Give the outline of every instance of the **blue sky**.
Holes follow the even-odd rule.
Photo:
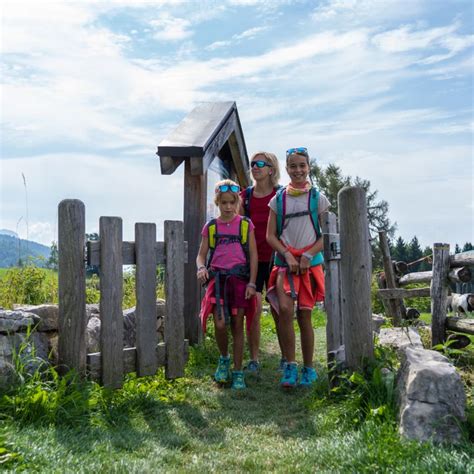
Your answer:
[[[236,100],[249,153],[259,150],[274,151],[283,163],[286,148],[306,145],[322,166],[335,162],[345,174],[369,179],[381,198],[389,202],[391,220],[398,223],[397,235],[410,240],[415,234],[424,246],[437,242],[460,243],[474,240],[473,195],[473,2],[469,0],[283,0],[108,1],[15,1],[1,2],[1,228],[13,229],[26,238],[26,202],[22,174],[27,178],[29,238],[47,244],[56,238],[57,203],[68,197],[85,201],[87,232],[97,231],[100,215],[117,215],[123,217],[125,238],[133,240],[134,222],[156,222],[161,233],[164,219],[182,219],[182,169],[171,176],[161,176],[155,147],[198,102]]]

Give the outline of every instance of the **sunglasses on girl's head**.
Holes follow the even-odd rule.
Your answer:
[[[271,167],[273,166],[269,164],[262,160],[251,161],[251,168],[257,167],[258,168],[263,168],[266,166]]]
[[[293,154],[301,154],[307,156],[308,156],[308,151],[306,147],[297,147],[295,148],[291,148],[286,151],[286,155],[287,157]]]
[[[218,190],[221,192],[226,192],[230,191],[236,193],[240,191],[240,187],[237,185],[229,185],[226,184],[218,186]]]

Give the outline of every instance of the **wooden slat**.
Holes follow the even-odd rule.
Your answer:
[[[450,266],[453,267],[470,266],[474,266],[474,255],[470,254],[458,253],[460,254],[455,254],[450,256]]]
[[[101,328],[102,382],[105,387],[118,388],[122,386],[123,380],[123,320],[122,305],[123,283],[122,236],[122,219],[118,217],[100,217],[100,242],[101,246],[100,255],[100,308]]]
[[[164,140],[158,145],[158,152],[159,156],[188,157],[192,156],[199,157],[204,156],[206,150],[234,110],[235,108],[235,102],[212,102],[201,104],[194,108]]]
[[[166,378],[176,378],[184,375],[184,369],[185,361],[183,355],[183,347],[185,335],[184,320],[184,265],[183,260],[184,248],[183,244],[184,240],[184,234],[183,223],[178,221],[165,221],[164,226],[166,257],[165,288],[166,296],[165,337],[167,351],[166,352]]]
[[[460,332],[472,335],[474,335],[474,319],[461,318],[451,317],[446,317],[446,328],[453,331]]]
[[[100,265],[100,241],[89,241],[87,244],[88,252],[87,265]],[[132,265],[136,264],[135,249],[135,242],[125,241],[122,246],[122,257],[124,265]],[[165,263],[164,246],[164,242],[155,242],[155,261],[156,265]],[[185,261],[187,264],[187,242],[185,242]]]
[[[446,328],[445,328],[447,312],[448,286],[448,274],[450,265],[449,244],[435,243],[433,247],[433,276],[431,284],[431,288],[432,342],[433,346],[442,343],[446,340]]]
[[[358,370],[362,368],[367,359],[372,359],[374,354],[371,305],[371,254],[369,240],[369,231],[365,190],[360,187],[344,187],[338,194],[338,200],[341,252],[341,281],[342,295],[341,300],[344,329],[345,355],[347,366],[351,369]]]
[[[399,286],[405,286],[410,284],[419,283],[427,283],[431,282],[432,276],[432,271],[425,271],[423,272],[419,272],[409,273],[401,277],[398,282]]]
[[[160,164],[161,174],[166,175],[170,175],[174,173],[184,160],[184,158],[182,157],[160,156]]]
[[[142,376],[151,375],[155,374],[157,370],[155,348],[158,342],[157,331],[156,302],[156,268],[155,257],[156,225],[151,223],[135,223],[136,276],[136,337],[137,359],[137,375]]]
[[[385,276],[387,289],[396,288],[396,281],[389,249],[388,240],[385,231],[380,231],[379,236],[380,248],[382,253]],[[402,302],[396,299],[388,302],[388,307],[390,310],[389,316],[392,318],[394,326],[399,327],[401,326],[403,315]]]
[[[238,126],[235,131],[230,134],[228,141],[233,163],[233,166],[236,172],[238,181],[242,187],[250,186],[251,182],[249,175],[249,164],[247,152],[243,135],[240,128]]]
[[[87,323],[86,310],[85,270],[84,261],[85,215],[85,206],[81,201],[68,199],[60,202],[58,209],[58,249],[59,253],[58,272],[59,309],[58,350],[59,366],[62,373],[73,368],[81,374],[85,373],[86,363],[86,327]]]
[[[406,289],[401,288],[387,289],[381,289],[377,290],[379,296],[383,299],[398,299],[418,297],[429,297],[431,293],[429,286],[424,288]]]
[[[339,236],[337,233],[337,218],[333,212],[326,212],[320,217],[324,243],[325,269],[325,308],[327,316],[326,332],[327,342],[327,360],[329,369],[334,369],[337,361],[336,356],[337,352],[341,350],[341,346],[344,344],[343,329],[343,322],[341,310],[340,279],[340,259]],[[337,243],[336,247],[332,244]]]
[[[200,233],[205,222],[206,216],[207,188],[207,175],[203,175],[193,176],[190,171],[190,163],[186,161],[185,166],[184,189],[184,237],[188,244],[188,262],[185,266],[184,295],[185,336],[190,342],[190,344],[198,344],[201,340],[201,333],[200,322],[198,317],[200,308],[201,296],[201,287],[198,283],[196,277],[196,259],[200,243]]]

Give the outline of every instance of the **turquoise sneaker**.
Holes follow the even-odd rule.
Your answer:
[[[225,357],[221,355],[219,358],[218,365],[216,371],[214,375],[214,379],[217,383],[222,384],[227,383],[230,379],[230,356]]]
[[[301,371],[301,380],[299,384],[299,386],[304,387],[309,387],[316,381],[318,377],[316,372],[314,368],[310,367],[303,367]]]
[[[280,372],[283,372],[287,363],[287,359],[282,357],[280,360],[279,366],[277,370]]]
[[[231,389],[237,390],[241,390],[246,388],[245,380],[244,379],[244,375],[243,371],[233,371],[232,374],[232,382]]]
[[[280,385],[284,388],[294,388],[297,384],[298,378],[298,374],[297,365],[294,361],[293,363],[287,363],[284,369],[283,376],[280,381]]]
[[[246,367],[244,369],[246,373],[248,376],[252,376],[257,379],[259,379],[260,375],[260,364],[258,361],[254,360],[250,360]]]

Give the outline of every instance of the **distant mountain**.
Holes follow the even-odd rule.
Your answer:
[[[39,243],[18,238],[14,232],[2,229],[0,232],[0,268],[5,268],[18,265],[19,258],[21,258],[22,262],[26,262],[30,256],[34,264],[40,266],[45,266],[50,254],[50,247],[40,244]]]
[[[17,233],[7,229],[0,229],[0,235],[8,235],[12,237],[19,238],[18,234]]]

